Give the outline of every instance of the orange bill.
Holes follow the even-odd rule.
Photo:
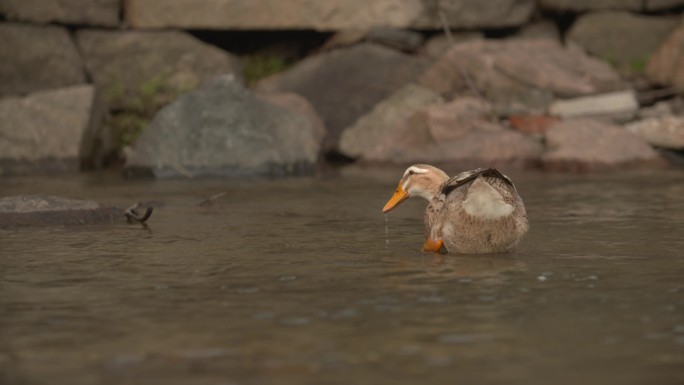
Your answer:
[[[382,211],[385,213],[389,212],[409,197],[409,194],[403,190],[401,180],[395,192],[388,202],[387,202]]]
[[[430,252],[439,253],[443,245],[443,241],[441,240],[437,240],[437,241],[430,239],[432,238],[427,238],[423,246],[423,251],[426,252]]]

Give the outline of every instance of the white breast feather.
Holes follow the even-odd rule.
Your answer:
[[[512,214],[514,207],[504,201],[502,196],[491,186],[480,178],[474,181],[470,187],[466,198],[462,206],[467,214],[483,219],[494,220],[503,218]]]

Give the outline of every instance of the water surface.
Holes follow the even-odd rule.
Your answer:
[[[0,230],[0,382],[11,384],[417,384],[462,383],[469,384],[684,384],[684,174],[678,171],[582,176],[523,173],[511,175],[526,203],[532,230],[514,254],[495,256],[421,255],[424,201],[410,200],[389,214],[388,231],[381,209],[391,194],[402,171],[348,169],[340,176],[237,183],[221,180],[129,181],[103,176],[80,176],[65,178],[6,178],[0,181],[0,195],[48,193],[126,207],[137,200],[160,202],[147,228],[126,224]],[[197,206],[202,199],[223,191],[227,193],[208,206]]]

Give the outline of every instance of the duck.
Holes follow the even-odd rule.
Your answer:
[[[512,251],[529,230],[528,218],[524,204],[511,179],[494,168],[481,168],[463,172],[451,178],[439,168],[425,164],[414,164],[406,169],[394,193],[381,210],[385,214],[394,209],[409,197],[420,197],[429,201],[424,217],[426,239],[422,249],[424,252],[474,254],[504,253]]]

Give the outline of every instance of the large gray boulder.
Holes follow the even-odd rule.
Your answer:
[[[66,29],[54,26],[38,26],[10,23],[0,23],[0,96],[9,95],[25,94],[40,90],[64,87],[79,84],[86,83],[86,78],[79,54]]]
[[[0,228],[9,228],[29,226],[70,225],[106,222],[112,222],[118,218],[123,219],[123,211],[112,207],[105,207],[93,201],[78,200],[54,196],[38,195],[22,195],[20,196],[0,197]]]
[[[59,171],[78,172],[80,159],[86,156],[90,145],[89,140],[93,139],[93,131],[99,122],[92,112],[97,110],[94,106],[96,101],[94,87],[90,85],[81,85],[67,88],[37,92],[24,97],[8,97],[0,100],[0,174],[12,174],[41,173]]]
[[[418,110],[409,118],[394,128],[392,135],[369,152],[363,159],[376,162],[403,163],[419,162],[460,163],[463,167],[491,165],[523,166],[538,161],[543,151],[543,146],[539,141],[513,130],[505,128],[496,120],[492,118],[492,105],[484,101],[468,97],[461,97],[449,103],[432,105]]]
[[[225,75],[213,79],[200,88],[182,96],[159,112],[151,124],[143,133],[134,145],[134,149],[125,166],[134,174],[149,173],[159,178],[185,176],[223,176],[230,177],[260,175],[274,176],[312,171],[320,150],[321,132],[312,125],[308,117],[258,98],[231,76]]]
[[[651,147],[646,141],[637,135],[618,126],[597,120],[581,119],[574,119],[561,122],[550,128],[546,133],[546,142],[548,149],[542,159],[543,165],[546,169],[561,171],[589,171],[664,165],[664,161]]]
[[[427,64],[425,60],[381,46],[366,43],[348,48],[336,50],[304,59],[289,70],[261,81],[256,87],[261,90],[272,90],[293,92],[303,96],[312,103],[328,129],[328,135],[324,144],[326,152],[336,148],[341,132],[370,110],[378,103],[406,84],[414,80]]]
[[[447,96],[465,94],[469,92],[468,82],[464,75],[464,71],[468,73],[474,84],[485,97],[495,103],[498,114],[525,108],[530,109],[544,110],[553,99],[581,96],[624,89],[626,85],[612,67],[608,64],[588,56],[579,49],[573,48],[565,48],[555,41],[546,39],[511,39],[502,41],[486,40],[464,42],[454,46],[439,60],[420,76],[419,84],[433,89]]]
[[[444,98],[432,90],[413,84],[408,84],[400,89],[388,98],[377,104],[370,112],[363,116],[353,125],[343,131],[340,140],[340,152],[348,157],[355,158],[363,157],[396,134],[395,129],[421,107],[442,103]]]
[[[174,31],[143,32],[90,30],[78,30],[77,41],[84,55],[87,69],[96,85],[109,105],[113,107],[128,107],[130,103],[144,104],[147,99],[164,98],[171,99],[181,93],[194,89],[203,82],[217,75],[228,74],[241,78],[241,65],[236,57],[214,46],[205,43],[184,32]]]
[[[628,12],[605,11],[605,12],[590,13],[579,18],[572,26],[567,35],[567,40],[579,45],[591,54],[608,61],[619,69],[635,72],[643,71],[648,60],[652,53],[656,51],[680,21],[680,17],[662,16],[651,16],[639,15]]]
[[[33,0],[1,0],[0,5],[0,14],[4,14],[7,19],[26,21],[36,23],[47,23],[54,22],[66,24],[114,27],[119,24],[120,0],[61,0],[55,1]]]
[[[677,27],[663,43],[650,59],[646,68],[646,75],[653,81],[659,84],[664,85],[673,86],[680,90],[684,90],[684,22]]]
[[[223,29],[269,30],[276,29],[311,29],[328,31],[354,29],[366,29],[377,26],[422,29],[441,29],[441,22],[434,2],[422,0],[269,0],[210,0],[190,2],[186,0],[128,0],[125,9],[127,22],[135,28]],[[441,5],[447,21],[452,28],[464,29],[513,27],[524,24],[530,17],[535,7],[534,0],[441,0]]]

